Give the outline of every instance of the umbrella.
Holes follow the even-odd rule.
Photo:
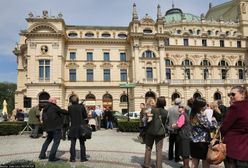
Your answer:
[[[7,116],[8,115],[7,104],[6,100],[4,100],[3,103],[3,107],[2,114]]]

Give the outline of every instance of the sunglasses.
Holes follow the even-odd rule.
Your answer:
[[[230,96],[234,97],[236,93],[228,93],[228,97],[232,97]]]

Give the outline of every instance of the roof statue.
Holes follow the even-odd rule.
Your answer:
[[[160,5],[158,5],[157,8],[157,20],[162,20],[162,15],[160,7]]]

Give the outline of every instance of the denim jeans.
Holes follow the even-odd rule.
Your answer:
[[[106,126],[107,129],[110,128],[112,129],[113,128],[113,124],[112,121],[107,121],[107,128]]]
[[[48,147],[52,140],[54,141],[52,146],[51,149],[49,157],[49,160],[51,160],[55,159],[57,150],[60,143],[61,138],[62,134],[61,129],[56,129],[58,130],[48,131],[47,134],[48,134],[46,139],[43,145],[42,144],[42,148],[39,156],[41,158],[45,158],[46,156],[46,152]]]

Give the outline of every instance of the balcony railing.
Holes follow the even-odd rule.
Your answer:
[[[183,79],[179,80],[181,79],[177,79],[173,80],[166,80],[161,83],[167,83],[171,85],[186,84],[243,84],[248,82],[247,80],[235,79],[228,79],[224,80],[220,79],[206,79],[208,80],[200,79],[193,79],[187,80]]]

